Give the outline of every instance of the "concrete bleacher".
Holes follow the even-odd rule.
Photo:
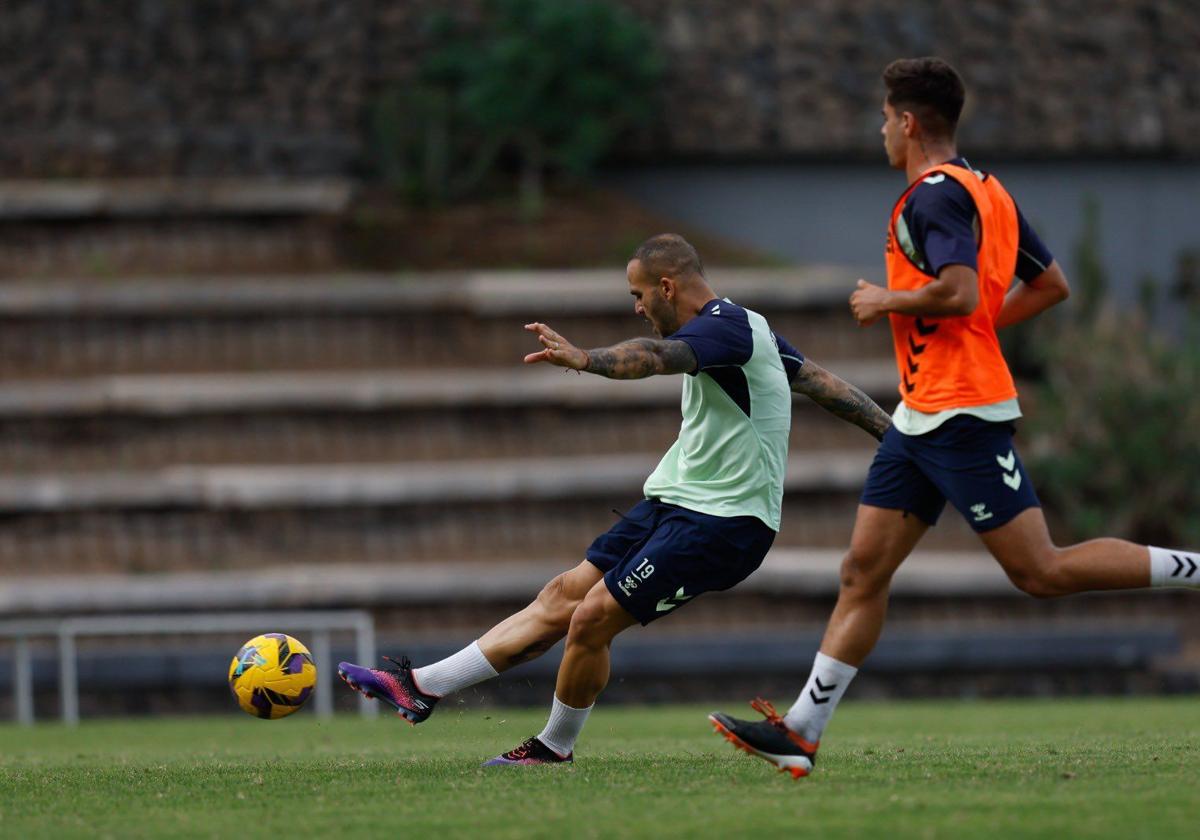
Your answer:
[[[679,381],[668,378],[619,383],[519,362],[535,345],[521,325],[542,319],[585,347],[648,332],[632,310],[620,268],[609,271],[457,273],[422,276],[342,275],[293,277],[21,281],[0,285],[0,617],[162,610],[360,607],[374,611],[384,634],[401,626],[421,644],[468,635],[527,600],[552,573],[578,563],[588,542],[639,497],[642,482],[679,429]],[[827,615],[874,441],[799,397],[795,403],[783,528],[763,568],[740,588],[690,605],[664,632],[708,637],[765,632],[808,638]],[[711,269],[719,292],[763,312],[801,350],[891,408],[897,395],[887,330],[859,330],[845,310],[854,275],[831,268],[750,271]],[[1029,610],[962,521],[950,511],[897,577],[892,614],[934,637],[965,615],[975,633]],[[1174,634],[1176,614],[1118,598],[1077,600],[1044,613],[1067,622],[1132,615]]]
[[[49,221],[181,217],[282,216],[329,215],[341,213],[347,208],[353,191],[352,184],[344,179],[333,178],[282,181],[263,179],[199,179],[146,178],[111,180],[0,180],[0,222]]]
[[[577,274],[468,273],[422,276],[337,275],[243,280],[204,277],[129,281],[48,281],[0,283],[0,375],[6,380],[158,373],[406,369],[412,370],[513,367],[531,346],[521,327],[526,321],[552,319],[561,332],[588,346],[612,343],[646,329],[634,315],[620,270]],[[825,268],[811,277],[781,271],[733,272],[721,293],[771,314],[774,328],[819,359],[883,359],[891,345],[885,331],[860,331],[845,318],[844,292],[855,276]]]
[[[678,431],[679,382],[664,378],[622,383],[519,363],[533,344],[522,324],[541,317],[588,346],[646,331],[632,311],[619,270],[571,273],[457,273],[428,276],[333,275],[329,277],[13,283],[0,286],[0,316],[15,353],[4,357],[11,377],[0,395],[0,500],[13,515],[0,523],[0,570],[14,574],[38,557],[34,571],[139,573],[233,568],[245,564],[373,563],[573,556],[637,498],[642,480]],[[721,291],[768,312],[779,331],[889,407],[895,398],[892,363],[879,352],[884,332],[864,344],[844,312],[844,293],[854,276],[831,269],[720,272]],[[831,548],[844,544],[873,442],[865,433],[797,400],[782,546]],[[967,529],[955,524],[930,537],[935,550],[972,546]]]
[[[152,272],[171,275],[201,271],[258,273],[317,271],[338,264],[337,224],[346,214],[357,188],[355,182],[335,177],[297,179],[165,177],[161,178],[104,179],[0,180],[0,278],[50,278],[73,274],[107,278]]]
[[[127,375],[12,382],[0,391],[0,468],[3,472],[36,473],[52,470],[161,467],[182,463],[287,463],[321,461],[423,460],[527,456],[531,454],[597,454],[612,451],[661,451],[671,442],[677,429],[679,384],[663,377],[630,382],[563,376],[561,371],[533,366],[501,370],[459,369],[452,373],[402,370]],[[862,449],[869,443],[858,430],[844,424],[798,424],[792,449]],[[893,369],[875,362],[847,362],[837,365],[838,373],[886,400]],[[805,416],[818,411],[813,405],[797,403],[796,412]],[[574,435],[554,434],[556,425],[571,424]],[[639,423],[620,422],[636,411]],[[96,446],[96,435],[103,435],[104,446]]]

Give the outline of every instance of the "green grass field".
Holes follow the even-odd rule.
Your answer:
[[[74,731],[50,723],[27,729],[0,725],[0,837],[261,837],[360,836],[607,837],[785,836],[840,837],[1196,837],[1200,830],[1200,701],[1186,699],[1085,701],[846,703],[826,736],[816,774],[798,782],[732,749],[708,729],[705,707],[603,708],[594,712],[571,768],[480,768],[478,763],[541,729],[543,710],[445,711],[415,730],[389,716],[370,722],[347,716],[323,724],[310,715],[270,723],[243,717],[87,722]]]

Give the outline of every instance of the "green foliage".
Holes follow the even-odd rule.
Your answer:
[[[1059,317],[1032,333],[1043,374],[1031,420],[1033,443],[1030,461],[1044,502],[1070,530],[1073,540],[1114,535],[1141,542],[1172,545],[1200,545],[1200,484],[1194,477],[1200,474],[1200,319],[1194,310],[1180,308],[1181,329],[1165,329],[1157,315],[1157,294],[1150,278],[1142,278],[1137,303],[1117,309],[1103,300],[1106,284],[1098,249],[1098,207],[1091,201],[1085,208],[1085,230],[1076,250],[1077,275],[1067,317]]]
[[[386,186],[398,192],[406,199],[418,204],[439,203],[447,198],[451,185],[449,174],[452,159],[464,154],[466,150],[452,146],[450,134],[454,126],[449,99],[445,91],[431,86],[416,84],[402,88],[389,88],[379,95],[370,108],[368,133],[370,164],[374,175]]]
[[[623,132],[653,116],[655,87],[662,70],[648,27],[624,9],[601,0],[489,0],[480,20],[467,24],[447,13],[430,20],[430,47],[417,78],[403,93],[385,92],[372,111],[371,132],[376,168],[388,183],[402,186],[412,199],[438,202],[454,200],[477,192],[507,158],[518,164],[521,206],[531,218],[542,213],[545,174],[559,173],[584,178]]]
[[[712,707],[598,707],[580,741],[574,767],[481,769],[479,761],[517,744],[544,724],[545,710],[442,711],[414,730],[394,719],[320,721],[306,714],[270,723],[245,717],[89,722],[73,729],[43,723],[29,730],[0,724],[0,834],[6,837],[313,837],[396,834],[416,836],[691,838],[695,837],[944,838],[1013,837],[1187,837],[1195,833],[1194,781],[1200,769],[1200,711],[1192,700],[1170,700],[882,703],[844,703],[825,739],[815,775],[798,783],[732,748],[712,733],[704,716]]]
[[[1142,312],[1123,312],[1119,318],[1107,314],[1089,322],[1065,325],[1055,336],[1049,348],[1046,381],[1040,388],[1034,422],[1036,464],[1034,468],[1044,500],[1071,529],[1076,539],[1110,534],[1148,543],[1175,545],[1200,545],[1200,482],[1200,437],[1200,331],[1192,326],[1182,340],[1167,339],[1154,332],[1148,318]]]
[[[1072,310],[1080,321],[1093,321],[1104,301],[1108,284],[1100,253],[1100,241],[1101,237],[1099,200],[1090,194],[1084,199],[1082,211],[1082,232],[1074,248],[1075,272]]]

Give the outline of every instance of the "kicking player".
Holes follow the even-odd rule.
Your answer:
[[[762,699],[750,704],[767,719],[748,722],[717,712],[709,717],[717,731],[740,748],[765,759],[798,778],[810,772],[823,731],[853,677],[881,634],[891,577],[950,499],[1017,587],[1034,597],[1047,598],[1087,591],[1160,586],[1200,586],[1200,555],[1104,538],[1062,548],[1053,545],[1036,495],[1012,443],[1013,421],[1021,415],[1013,381],[1001,352],[995,330],[1028,319],[1069,296],[1065,275],[995,177],[973,168],[956,150],[955,131],[966,93],[959,75],[938,58],[896,60],[886,68],[882,134],[889,164],[905,173],[909,185],[892,209],[886,243],[887,289],[860,279],[849,305],[859,325],[868,326],[887,315],[891,323],[902,401],[869,471],[847,553],[842,564],[839,596],[809,678],[797,700],[783,716]]]
[[[406,657],[381,670],[343,661],[338,672],[354,689],[383,701],[414,725],[427,719],[440,699],[540,655],[566,636],[550,717],[542,732],[486,764],[495,765],[571,762],[575,741],[609,675],[609,647],[614,637],[633,624],[645,624],[672,613],[702,593],[732,588],[759,567],[779,528],[790,421],[791,392],[805,394],[826,409],[881,438],[891,423],[889,416],[860,391],[817,366],[773,334],[763,316],[718,297],[707,283],[698,253],[681,237],[666,233],[641,244],[626,268],[635,312],[648,320],[661,339],[636,338],[605,348],[583,351],[541,322],[526,325],[543,347],[523,359],[527,363],[543,362],[620,380],[685,373],[680,436],[644,484],[645,498],[589,546],[583,563],[551,580],[528,606],[490,629],[475,642],[444,660],[414,669]]]

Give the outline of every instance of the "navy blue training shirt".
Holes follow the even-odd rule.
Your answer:
[[[683,341],[689,345],[697,359],[697,368],[688,374],[694,376],[701,372],[707,372],[749,416],[750,410],[748,384],[741,368],[748,362],[753,354],[753,335],[746,309],[727,300],[713,299],[706,303],[699,314],[668,338]],[[789,385],[804,362],[804,356],[784,339],[772,333]]]
[[[913,260],[926,273],[935,278],[946,265],[961,264],[977,270],[976,208],[968,190],[952,178],[936,173],[931,179],[922,181],[909,195],[902,212],[914,246],[924,260]],[[1045,271],[1053,260],[1052,254],[1023,216],[1018,206],[1017,211],[1019,239],[1015,276],[1028,283]],[[947,162],[966,168],[972,168],[964,158],[959,157]]]

